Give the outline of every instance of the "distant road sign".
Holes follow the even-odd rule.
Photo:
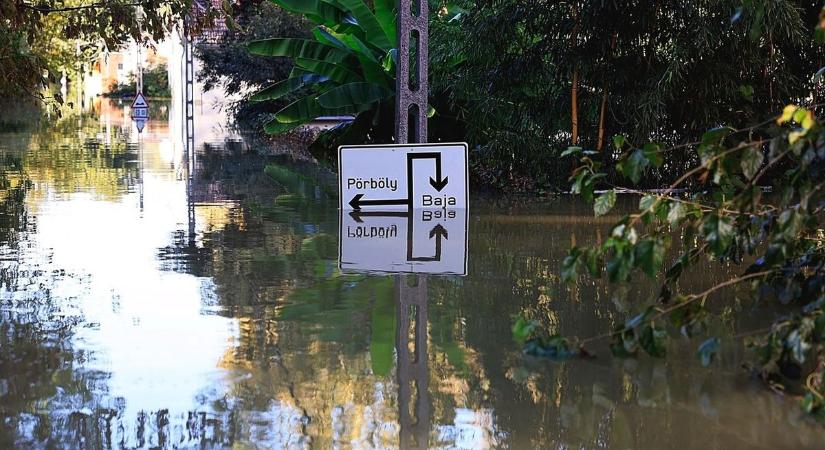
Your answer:
[[[142,118],[134,117],[133,120],[139,133],[143,131],[148,121],[148,119],[146,118]]]
[[[144,96],[141,92],[138,92],[131,106],[131,116],[139,133],[144,129],[149,117],[149,106]]]
[[[142,108],[148,108],[149,106],[147,101],[142,92],[138,92],[131,106],[133,108],[131,109]]]
[[[339,178],[340,208],[344,210],[412,210],[424,208],[467,209],[468,186],[467,165],[467,143],[450,143],[446,144],[421,144],[346,146],[339,147]]]
[[[339,249],[339,268],[345,272],[395,272],[465,275],[467,271],[467,211],[463,209],[423,209],[407,211],[379,211],[363,209],[359,210],[341,211]]]

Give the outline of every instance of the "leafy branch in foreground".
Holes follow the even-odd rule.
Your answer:
[[[664,271],[658,295],[640,309],[644,312],[628,319],[611,333],[585,338],[542,337],[537,325],[520,317],[513,332],[523,342],[527,353],[553,357],[586,354],[585,346],[597,340],[610,338],[613,355],[632,358],[642,351],[654,357],[666,356],[668,336],[679,334],[689,338],[706,334],[713,316],[709,304],[725,300],[715,294],[728,287],[749,283],[763,305],[778,302],[785,315],[774,323],[767,333],[749,343],[755,354],[756,371],[773,386],[785,389],[798,388],[804,391],[804,410],[825,417],[825,235],[822,225],[825,189],[825,129],[810,109],[789,105],[775,121],[777,126],[736,130],[725,126],[707,131],[695,148],[701,163],[661,192],[647,193],[626,189],[641,196],[637,213],[626,215],[613,225],[605,242],[597,246],[571,249],[560,270],[563,281],[574,282],[583,273],[599,278],[604,272],[611,283],[627,282],[637,269],[652,278]],[[567,153],[580,155],[581,163],[571,177],[573,191],[594,202],[595,215],[605,215],[615,206],[617,189],[611,189],[595,197],[595,188],[605,177],[592,154],[574,146]],[[741,274],[700,292],[682,292],[677,282],[684,272],[703,258],[739,264],[750,262]],[[620,156],[616,169],[634,185],[649,169],[662,166],[667,150],[654,143],[638,148],[618,136],[613,143]],[[704,365],[710,364],[721,343],[717,336],[706,336],[696,351]],[[779,195],[763,196],[763,184],[770,184]],[[663,266],[672,251],[677,255],[668,269]]]

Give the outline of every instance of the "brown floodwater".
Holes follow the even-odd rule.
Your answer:
[[[637,275],[633,284],[618,287],[584,277],[573,287],[560,284],[559,267],[570,245],[599,242],[620,212],[633,209],[633,199],[622,199],[616,215],[596,219],[586,204],[567,196],[538,201],[472,198],[469,212],[449,224],[443,250],[467,275],[366,273],[338,268],[359,259],[368,263],[378,259],[347,246],[349,217],[339,215],[334,175],[309,161],[276,154],[270,146],[218,127],[203,133],[193,161],[181,150],[180,125],[162,104],[139,137],[117,102],[99,102],[93,112],[0,133],[0,448],[534,448],[549,449],[588,448],[823,448],[825,426],[801,414],[796,399],[771,392],[741,367],[750,357],[739,337],[764,327],[779,312],[757,307],[745,292],[721,295],[709,335],[721,336],[724,344],[718,359],[706,369],[694,354],[700,341],[673,337],[666,358],[612,359],[604,341],[591,346],[596,358],[555,362],[523,355],[511,334],[512,316],[522,313],[563,334],[587,337],[608,332],[634,314],[653,292],[654,284]],[[709,262],[686,276],[681,288],[696,291],[743,268]]]

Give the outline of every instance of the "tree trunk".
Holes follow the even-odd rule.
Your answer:
[[[608,84],[609,79],[606,76],[603,85],[603,92],[600,110],[599,119],[598,132],[597,151],[601,151],[604,147],[605,127],[606,110],[608,103],[608,97],[609,93]],[[610,50],[607,56],[607,61],[612,61],[612,55],[616,46],[617,34],[614,34],[611,40]]]
[[[598,132],[597,151],[601,151],[604,146],[605,124],[606,109],[607,105],[608,97],[608,84],[606,79],[603,88],[603,92],[600,110]]]
[[[571,131],[572,137],[571,142],[573,146],[578,144],[578,81],[579,74],[575,59],[573,61],[572,85],[571,92]],[[579,26],[579,21],[575,2],[572,7],[572,16],[574,21],[574,25],[571,34],[571,53],[575,52],[575,49],[577,45],[577,38]]]
[[[578,74],[578,70],[574,69],[572,78],[571,107],[572,129],[572,144],[577,146],[578,142]]]

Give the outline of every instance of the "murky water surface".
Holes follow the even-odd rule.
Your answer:
[[[748,354],[740,346],[728,346],[713,367],[705,370],[694,356],[695,345],[674,341],[668,360],[615,360],[602,344],[594,346],[597,359],[556,363],[523,356],[511,336],[511,315],[525,311],[559,332],[587,336],[605,333],[628,317],[651,288],[644,282],[618,289],[585,279],[573,288],[559,284],[558,268],[570,243],[597,242],[613,217],[596,221],[587,207],[568,198],[523,204],[474,199],[468,217],[448,225],[446,240],[467,238],[467,276],[410,276],[340,273],[339,232],[347,236],[338,213],[334,176],[307,162],[296,162],[218,130],[209,130],[191,170],[181,148],[178,128],[161,107],[139,139],[119,105],[103,101],[95,114],[0,134],[0,155],[3,159],[0,220],[0,448],[152,448],[156,447],[255,448],[724,448],[821,448],[825,430],[800,414],[794,400],[771,394],[739,368]],[[716,332],[729,337],[764,325],[766,313],[754,310],[750,317],[728,320]],[[736,269],[710,264],[687,278],[698,289]]]

